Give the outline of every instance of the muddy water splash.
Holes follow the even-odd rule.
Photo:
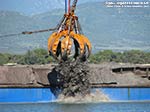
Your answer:
[[[96,92],[92,93],[90,93],[84,96],[78,95],[77,95],[74,97],[69,96],[71,97],[67,97],[61,94],[60,96],[59,94],[58,100],[57,98],[56,102],[61,103],[93,103],[106,102],[110,101],[109,97],[101,91],[100,90],[96,90]]]

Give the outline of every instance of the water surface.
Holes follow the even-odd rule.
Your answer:
[[[150,112],[150,102],[104,102],[102,103],[91,103],[69,104],[51,103],[14,103],[10,104],[6,103],[0,104],[0,112]]]

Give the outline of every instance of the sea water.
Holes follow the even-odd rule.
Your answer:
[[[74,103],[69,104],[65,103],[60,103],[57,102],[53,103],[6,103],[0,104],[0,112],[150,112],[150,102],[110,102],[92,103]]]

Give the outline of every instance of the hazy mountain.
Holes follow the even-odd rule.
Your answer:
[[[105,49],[110,49],[122,51],[123,50],[137,49],[146,50],[150,50],[150,30],[149,32],[150,26],[150,8],[108,8],[102,3],[99,2],[95,3],[88,3],[80,5],[77,8],[76,15],[78,15],[84,34],[89,38],[92,43],[94,52],[98,50]],[[18,33],[24,31],[36,30],[41,29],[45,29],[53,27],[55,27],[61,19],[65,11],[61,9],[57,9],[50,12],[48,12],[32,16],[32,17],[25,16],[20,14],[16,12],[0,11],[0,35],[12,33]],[[51,32],[46,32],[48,33],[44,33],[29,35],[25,35],[21,36],[11,37],[0,38],[0,52],[18,52],[18,53],[26,51],[26,50],[40,47],[45,48],[47,47],[47,40]]]
[[[65,0],[0,0],[0,10],[16,11],[18,11],[27,15],[30,15],[42,13],[48,11],[52,11],[54,9],[65,8]],[[77,6],[78,5],[89,2],[95,2],[106,1],[104,0],[78,0]],[[71,4],[73,1],[74,0],[71,0]]]

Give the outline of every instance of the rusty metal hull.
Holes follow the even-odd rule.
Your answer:
[[[90,69],[90,73],[89,80],[90,78],[91,87],[95,88],[104,87],[150,87],[150,74],[149,69],[150,71],[150,66],[148,65],[139,65],[123,64],[105,63],[103,64],[89,64]],[[49,81],[49,73],[53,74],[55,77],[55,73],[52,72],[53,69],[55,65],[51,64],[49,65],[36,65],[30,66],[26,65],[6,66],[0,66],[0,87],[3,88],[13,87],[16,88],[16,87],[23,88],[31,88],[35,87],[38,88],[42,87],[45,88],[49,88],[51,85]]]

